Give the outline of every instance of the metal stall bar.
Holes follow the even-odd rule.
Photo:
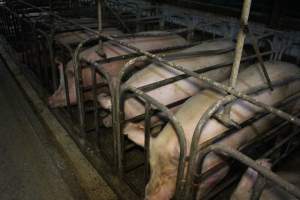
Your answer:
[[[230,95],[226,96],[219,100],[208,108],[206,113],[202,116],[197,125],[194,132],[191,144],[190,151],[190,160],[189,164],[187,168],[187,175],[185,192],[184,196],[186,199],[190,199],[192,194],[193,170],[194,172],[196,165],[196,156],[198,151],[203,150],[204,150],[211,145],[217,140],[221,137],[225,137],[224,136],[223,134],[218,137],[214,138],[211,140],[200,146],[200,149],[198,149],[198,143],[203,130],[203,129],[209,120],[209,119],[213,117],[218,110],[222,107],[237,100],[237,99],[241,99],[247,101],[246,99],[242,98],[238,98],[234,96]],[[249,94],[256,93],[260,91],[264,90],[268,88],[268,85],[263,85],[249,90],[244,93]],[[276,86],[280,86],[280,85],[289,83],[293,81],[296,81],[300,79],[300,77],[296,76],[294,77],[289,77],[291,78],[287,80],[279,81],[276,85]],[[267,111],[267,112],[271,113],[275,114],[272,112]]]
[[[102,9],[101,0],[97,0],[97,4],[98,16],[98,29],[100,35],[102,32]],[[103,40],[99,39],[99,51],[100,55],[103,55],[104,54],[103,50],[103,46],[102,41]]]
[[[138,52],[139,53],[146,55],[146,57],[143,57],[135,59],[129,62],[128,65],[133,64],[138,61],[145,61],[149,58],[153,59],[166,65],[170,67],[172,67],[186,73],[187,74],[200,79],[207,83],[214,88],[215,88],[221,91],[224,91],[237,97],[242,98],[245,100],[263,108],[268,111],[297,125],[299,125],[300,124],[300,120],[286,113],[257,101],[249,96],[235,90],[229,87],[223,85],[208,78],[189,71],[180,66],[172,64],[167,61],[166,60],[149,53],[149,52],[142,51],[123,42],[117,41],[112,38],[112,37],[100,36],[106,39],[110,40],[118,44],[125,46]],[[75,56],[76,60],[78,57]],[[74,23],[72,22],[70,21],[70,23]],[[60,19],[64,20],[63,18]]]
[[[233,50],[233,48],[228,48],[230,49],[226,49],[211,51],[202,51],[196,52],[192,54],[185,54],[183,55],[175,54],[171,56],[170,56],[165,57],[169,59],[172,58],[172,59],[176,58],[189,55],[190,56],[202,55],[212,54],[210,55],[225,53]],[[82,101],[83,99],[79,100],[78,99],[78,104],[80,107],[79,113],[80,113],[81,130],[82,132],[81,136],[85,137],[86,134],[84,130],[85,130],[86,127],[85,122],[85,112],[86,110],[83,102]],[[93,65],[91,66],[96,67],[100,68],[102,67],[98,64],[100,63],[102,64],[115,59],[110,60],[109,58],[101,62],[102,61],[98,61],[94,63],[90,63],[83,59],[81,59],[79,60],[89,64],[85,66]],[[94,40],[98,40],[98,36],[97,38],[90,38],[81,42],[76,51],[77,52],[78,52],[82,49],[84,45],[89,43]],[[81,83],[76,81],[77,89],[77,93],[79,94],[79,98],[84,98],[83,94],[84,90],[84,89],[81,85]],[[77,71],[81,71],[82,67],[81,65],[78,65],[78,67]],[[125,56],[121,56],[119,57],[116,58],[124,59],[127,57]],[[78,55],[79,53],[78,54],[76,53],[75,55]],[[80,77],[81,75],[77,76]],[[211,71],[213,69],[212,67]],[[165,49],[160,49],[163,50]]]
[[[230,87],[235,88],[236,83],[238,76],[240,65],[241,60],[243,52],[244,45],[246,37],[246,32],[250,31],[249,30],[248,25],[248,21],[250,13],[251,6],[252,0],[244,0],[243,5],[240,23],[240,29],[237,37],[237,41],[235,54],[234,61],[230,78],[229,85]],[[272,87],[271,82],[266,70],[263,60],[262,60],[258,46],[253,34],[251,32],[251,37],[253,46],[258,59],[261,65],[264,74],[271,89],[272,89]],[[228,121],[231,122],[230,115],[231,106],[229,104],[224,111],[223,115],[222,117]]]
[[[237,37],[237,41],[235,55],[232,71],[230,79],[230,87],[234,88],[236,84],[237,78],[239,72],[239,68],[242,55],[243,51],[244,43],[246,38],[246,34],[245,32],[248,25],[248,21],[250,13],[251,3],[252,0],[244,0],[242,11],[240,26],[241,26]]]
[[[199,159],[204,159],[204,158],[208,153],[213,152],[221,154],[232,158],[250,167],[255,170],[262,176],[266,178],[273,183],[277,185],[290,194],[299,199],[300,199],[300,192],[299,188],[298,188],[292,184],[286,181],[274,173],[262,166],[258,164],[253,160],[247,156],[234,149],[220,144],[215,144],[217,145],[212,145],[208,147],[206,151],[201,154],[201,158]]]
[[[37,28],[36,29],[36,24],[29,19],[25,18],[26,17],[21,18],[20,17],[18,13],[5,6],[6,7],[2,7],[5,9],[9,12],[14,16],[17,18],[20,18],[21,21],[25,22],[30,28],[31,30],[35,30],[44,37],[47,42],[47,45],[49,52],[50,55],[53,55],[52,48],[50,47],[51,41],[47,33]],[[51,62],[52,59],[50,57],[50,62],[52,67],[51,69],[55,68],[54,63]],[[47,70],[47,69],[45,69],[46,78],[48,75]],[[48,83],[44,82],[44,85],[45,83],[48,87]],[[29,64],[30,60],[29,59],[27,64]],[[40,74],[39,74],[41,79],[42,75]],[[24,56],[27,57],[33,57],[31,56]],[[25,48],[25,47],[26,46],[22,47]],[[45,79],[49,80],[48,79],[48,78]],[[23,42],[25,42],[24,40]],[[28,48],[27,46],[26,48]],[[56,89],[55,87],[54,89]]]
[[[185,79],[190,77],[189,75],[183,74],[181,75],[180,75],[170,78],[157,82],[143,86],[137,89],[144,91],[142,92],[147,92],[166,85]],[[199,74],[200,74],[214,70],[226,67],[228,67],[233,63],[231,62],[227,62],[229,63],[224,63],[212,66],[205,67],[205,68],[194,71],[195,72]],[[126,120],[129,121],[135,122],[144,119],[144,115],[140,115],[136,117],[135,117],[132,119]],[[244,58],[242,58],[242,62],[246,62],[252,60],[256,58],[256,55],[252,55]],[[129,72],[133,69],[130,68],[126,68],[128,69],[124,69],[123,77],[127,77],[128,73]],[[272,54],[274,52],[266,52],[261,55],[263,56],[267,56]],[[169,108],[174,106],[172,105],[175,105],[176,106],[178,102],[176,102],[166,106]],[[185,102],[184,101],[184,100],[180,100],[180,102]]]
[[[184,176],[184,169],[185,165],[187,148],[186,144],[186,140],[185,138],[183,129],[179,122],[170,110],[156,100],[151,97],[140,90],[130,86],[126,84],[124,84],[121,89],[120,94],[121,96],[127,92],[130,92],[134,94],[138,97],[142,99],[146,102],[146,106],[148,104],[152,105],[158,109],[162,112],[166,113],[168,118],[169,118],[170,122],[173,126],[177,135],[179,143],[180,154],[179,155],[179,160],[178,169],[177,180],[182,180]],[[176,192],[181,190],[183,187],[183,182],[179,181],[177,181],[176,186]],[[145,141],[147,145],[149,141]],[[122,106],[121,104],[118,105]],[[118,162],[122,162],[122,159],[121,161]],[[149,136],[148,139],[150,139]]]
[[[111,41],[115,43],[126,47],[146,56],[147,57],[136,58],[127,63],[129,64],[133,64],[138,61],[145,61],[149,58],[157,61],[168,66],[176,69],[201,80],[205,82],[215,89],[222,91],[224,91],[237,97],[243,98],[250,102],[267,110],[297,125],[300,125],[300,119],[294,117],[282,111],[273,108],[260,102],[258,102],[250,97],[239,92],[230,87],[226,86],[206,77],[202,75],[198,75],[198,74],[185,69],[184,67],[170,63],[166,60],[158,56],[152,54],[146,51],[141,50],[133,46],[121,41],[116,40],[113,38],[109,36],[99,35],[104,39],[106,39]],[[68,22],[72,24],[77,25],[82,28],[96,34],[96,35],[100,33],[94,30],[73,22],[69,20],[63,18],[55,14],[51,13],[49,14],[52,15],[63,21]],[[21,0],[16,0],[18,1],[27,4],[29,4]],[[75,70],[77,71],[78,66],[76,67],[75,65]],[[78,58],[75,55],[74,58]],[[39,8],[37,7],[37,9],[41,9]],[[76,63],[78,62],[74,62],[74,64]]]

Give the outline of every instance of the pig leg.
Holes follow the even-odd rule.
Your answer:
[[[231,200],[250,200],[253,192],[253,189],[258,177],[258,172],[257,172],[251,168],[249,168],[245,173],[241,179],[235,191],[234,192],[231,197]],[[257,161],[258,164],[269,169],[271,169],[271,163],[266,159],[262,159]]]
[[[54,94],[48,98],[48,103],[50,106],[51,107],[55,107],[56,103],[56,101],[58,98],[64,91],[65,84],[64,75],[63,63],[59,61],[56,58],[55,60],[56,64],[58,64],[58,67],[57,65],[59,72],[60,80],[59,85],[57,89],[58,90],[55,90]]]
[[[171,156],[169,156],[169,154],[162,155],[164,154],[160,154],[159,156],[155,155],[155,158],[153,155],[151,159],[150,158],[151,172],[151,177],[149,182],[146,187],[145,199],[148,200],[167,200],[171,199],[175,191],[176,185],[175,186],[177,175],[177,169],[176,164],[172,163],[177,161],[171,160]]]

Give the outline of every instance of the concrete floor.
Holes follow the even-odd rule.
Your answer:
[[[50,141],[46,140],[43,135],[45,131],[40,122],[34,114],[30,107],[28,102],[24,98],[21,91],[16,84],[10,74],[0,61],[0,200],[7,200],[58,200],[86,199],[85,195],[77,184],[66,164],[66,161],[60,158]]]

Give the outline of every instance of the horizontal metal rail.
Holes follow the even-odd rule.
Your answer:
[[[253,160],[245,155],[234,149],[220,144],[216,144],[208,147],[205,152],[201,155],[203,159],[208,153],[213,152],[232,158],[242,163],[258,172],[260,175],[266,178],[273,183],[277,185],[290,194],[299,199],[300,199],[300,191],[297,187],[281,178],[281,177],[272,172],[268,169],[258,164]]]
[[[204,128],[207,123],[215,114],[220,108],[239,99],[243,100],[247,100],[243,98],[238,98],[234,96],[230,95],[229,95],[222,98],[208,108],[204,115],[203,114],[197,125],[194,132],[191,143],[189,159],[190,159],[187,169],[187,174],[186,185],[185,194],[184,194],[186,199],[190,199],[191,198],[193,177],[194,177],[193,173],[195,170],[196,164],[196,160],[197,154],[199,151],[198,143]],[[288,83],[291,81],[295,81],[299,80],[299,76],[294,76],[287,80],[279,81],[276,85],[274,82],[274,87],[277,86]],[[267,89],[268,87],[267,85],[263,85],[256,88],[251,89],[248,91],[244,93],[249,94],[250,94]],[[216,138],[212,139],[214,140],[209,141],[204,144],[200,146],[200,150],[204,150],[203,151],[211,145],[216,141]],[[268,112],[274,114],[277,116],[275,113],[267,111]]]
[[[123,85],[120,92],[120,99],[126,92],[130,92],[133,93],[138,97],[146,101],[146,105],[148,105],[147,114],[147,115],[151,114],[149,112],[149,106],[153,106],[158,109],[162,112],[166,114],[170,122],[173,126],[177,135],[179,144],[179,162],[178,167],[177,180],[182,180],[184,176],[185,161],[186,155],[186,141],[183,129],[180,123],[169,109],[159,102],[151,97],[140,90],[126,84],[123,84]],[[182,190],[183,186],[183,182],[177,181],[176,184],[176,192],[178,192]],[[150,138],[149,133],[149,129],[148,131],[148,135],[147,137],[148,139],[144,141],[149,145],[148,141]],[[149,117],[146,116],[146,119],[148,119],[148,123],[146,123],[146,124],[150,124]],[[122,157],[119,156],[120,161],[122,164]],[[149,127],[150,126],[146,125],[146,129],[149,128]],[[123,136],[119,134],[119,137]],[[119,147],[120,150],[123,147]],[[121,170],[123,171],[122,167],[121,165]],[[120,141],[122,140],[119,138]],[[121,151],[120,154],[121,156]]]
[[[124,46],[137,52],[138,53],[145,55],[145,57],[136,58],[128,62],[127,65],[132,65],[138,61],[145,61],[149,59],[152,59],[165,65],[183,72],[191,76],[203,81],[212,87],[222,92],[227,92],[227,93],[237,97],[242,98],[249,102],[277,115],[282,118],[291,122],[297,125],[300,125],[300,119],[292,116],[282,111],[276,109],[272,107],[257,101],[250,97],[230,87],[224,85],[206,77],[190,71],[181,66],[168,62],[167,60],[143,50],[140,49],[121,41],[116,40],[109,36],[105,36],[100,34],[94,30],[73,22],[69,20],[63,18],[55,14],[51,13],[49,14],[61,20],[78,26],[97,35],[102,38],[109,40],[117,44]],[[29,4],[21,0],[16,0],[26,5]],[[74,59],[77,59],[76,55],[74,55]],[[35,7],[38,9],[43,10],[37,7]],[[74,63],[78,63],[75,60]]]

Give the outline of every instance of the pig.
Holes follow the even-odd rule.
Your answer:
[[[258,172],[251,168],[248,168],[244,175],[242,177],[231,197],[231,200],[251,200],[251,196],[253,193],[253,189],[259,175]],[[299,159],[295,159],[295,156],[291,159],[284,163],[284,167],[279,166],[279,170],[276,170],[276,174],[285,180],[297,186],[300,186],[299,165]],[[269,184],[268,182],[263,190],[259,199],[262,200],[295,200],[297,199],[280,188],[273,184]],[[271,170],[272,165],[269,160],[265,159],[260,159],[256,161],[259,165]],[[286,167],[287,164],[290,167]],[[295,165],[295,161],[297,165]]]
[[[125,42],[131,45],[140,49],[148,51],[156,49],[169,47],[176,46],[186,45],[188,44],[186,40],[180,36],[176,35],[167,35],[169,36],[149,37],[141,37],[121,39],[121,41]],[[63,82],[63,68],[60,62],[59,64],[60,76],[60,85],[51,97],[48,98],[48,102],[49,106],[53,108],[58,107],[62,107],[66,106],[66,93]],[[110,41],[103,43],[103,50],[107,59],[108,58],[134,53],[134,51],[122,46],[116,44]],[[77,102],[76,96],[75,79],[74,69],[73,62],[71,61],[67,63],[65,72],[67,76],[70,104],[74,106]],[[126,60],[120,60],[100,65],[109,75],[113,77],[117,75],[126,62]],[[90,62],[105,59],[97,53],[99,46],[97,45],[83,51],[80,55],[80,57],[85,59]],[[89,86],[92,82],[92,76],[90,68],[86,68],[82,70],[82,77],[84,86]],[[164,33],[166,32],[160,31],[152,31],[151,33]],[[91,95],[85,96],[86,101],[91,98]],[[97,83],[101,82],[101,78],[97,76]]]
[[[169,122],[156,137],[151,137],[150,142],[150,163],[151,173],[150,180],[146,186],[145,199],[150,200],[165,200],[170,199],[174,196],[177,175],[179,151],[178,139],[171,124]],[[193,134],[200,118],[206,113],[207,109],[223,97],[224,94],[212,89],[208,89],[200,92],[185,102],[174,115],[181,124],[183,128],[187,144],[188,156]],[[223,139],[219,143],[236,149],[256,137],[270,129],[278,122],[278,118],[271,114],[258,121],[250,126],[246,127]],[[286,85],[275,87],[274,91],[268,90],[252,95],[256,100],[272,106],[300,90],[299,80]],[[237,82],[236,89],[240,91],[246,91],[251,88],[264,84],[265,86],[265,79],[258,64],[249,67],[240,73]],[[282,80],[294,76],[300,77],[300,69],[295,65],[282,62],[266,62],[265,64],[269,75],[272,82]],[[258,112],[263,109],[244,101],[238,100],[232,104],[230,115],[232,120],[239,124],[254,116]],[[202,198],[218,183],[223,179],[228,172],[230,166],[225,167],[217,173],[210,176],[199,184],[197,198]],[[226,126],[214,119],[210,119],[203,129],[201,136],[198,142],[199,145],[228,130]],[[202,173],[210,169],[219,164],[226,163],[221,157],[213,153],[209,153],[204,159],[202,167]],[[222,84],[228,84],[227,80]]]
[[[148,95],[165,105],[187,98],[197,93],[197,92],[205,87],[202,81],[197,80],[194,78],[188,78],[147,92]],[[125,83],[129,85],[137,88],[182,74],[180,71],[166,67],[161,66],[161,64],[153,63],[135,74]],[[204,55],[185,57],[173,60],[172,62],[193,71],[210,66],[223,63],[229,63],[233,61],[233,51],[229,51],[221,54],[209,55]],[[225,39],[221,39],[223,40],[208,41],[182,51],[178,52],[178,54],[198,51],[227,49],[234,48],[234,42]],[[123,133],[138,145],[143,146],[144,121],[140,123],[126,123]],[[142,114],[145,112],[143,105],[133,98],[132,98],[125,101],[124,111],[126,120]],[[230,70],[229,66],[220,69],[204,73],[206,76],[219,81],[225,80],[229,76]],[[100,96],[98,100],[103,108],[111,109],[110,97]],[[109,116],[103,120],[104,126],[111,127],[111,116]]]

